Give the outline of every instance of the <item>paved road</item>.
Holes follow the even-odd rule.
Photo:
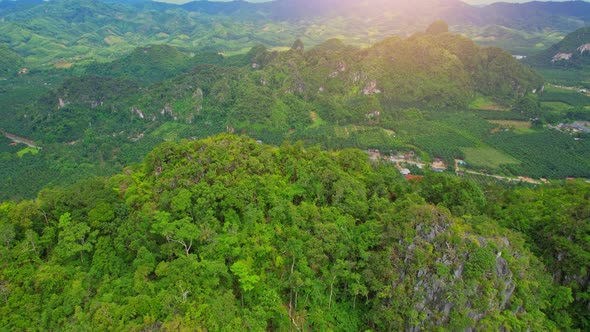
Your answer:
[[[488,174],[475,171],[471,170],[465,170],[462,172],[466,173],[483,176],[492,177],[502,181],[517,182],[525,182],[535,184],[541,184],[541,182],[539,181],[523,177],[517,177],[515,178],[498,175],[492,174]],[[425,168],[430,166],[430,164],[422,163],[404,159],[395,158],[395,157],[387,158],[396,164],[399,169],[401,169],[400,163],[403,162],[412,165],[418,166],[421,168]],[[461,171],[458,164],[458,160],[455,158],[455,172],[457,173]]]

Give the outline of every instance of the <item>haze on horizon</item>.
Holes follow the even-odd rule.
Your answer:
[[[485,5],[497,2],[519,3],[532,2],[527,0],[502,0],[498,1],[490,0],[461,0],[464,2],[473,5]],[[164,2],[169,3],[182,4],[194,1],[196,0],[154,0],[152,1]],[[551,1],[557,2],[570,1],[587,1],[585,0],[534,0],[537,1],[544,1],[542,2]],[[275,0],[244,0],[244,1],[256,3],[273,1]],[[200,0],[203,1],[215,1],[224,2],[235,1],[233,0]]]

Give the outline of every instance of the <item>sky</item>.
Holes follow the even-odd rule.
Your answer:
[[[528,2],[532,0],[461,0],[464,2],[469,3],[467,4],[478,5],[489,4],[495,2],[504,2],[519,3]],[[154,0],[156,1],[181,4],[192,1],[194,0]],[[245,1],[252,2],[262,2],[273,1],[271,0],[247,0]],[[211,1],[233,1],[231,0],[208,0]],[[568,0],[551,0],[554,1],[570,1]]]
[[[534,0],[462,0],[463,2],[474,5],[481,5],[488,4],[496,2],[500,2],[519,3],[530,2]],[[550,0],[553,1],[571,1],[569,0]],[[545,1],[543,0],[536,0],[539,1]]]

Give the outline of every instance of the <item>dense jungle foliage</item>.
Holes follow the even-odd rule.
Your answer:
[[[42,190],[35,200],[0,204],[0,324],[8,330],[231,330],[460,330],[470,328],[482,330],[559,330],[588,328],[588,284],[590,213],[588,205],[590,186],[582,181],[541,189],[490,187],[483,189],[475,184],[443,175],[429,175],[417,182],[407,182],[390,163],[370,163],[365,153],[352,149],[326,153],[300,144],[272,147],[244,137],[225,135],[194,141],[164,143],[149,153],[144,162],[110,178],[92,178],[71,186]]]

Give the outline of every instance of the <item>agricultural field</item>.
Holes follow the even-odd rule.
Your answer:
[[[500,105],[489,98],[484,96],[478,95],[469,105],[469,109],[473,110],[494,111],[506,111],[509,109],[505,107]]]
[[[571,109],[573,107],[572,106],[564,102],[560,101],[544,101],[542,102],[541,103],[541,107],[547,110],[559,112],[563,113]]]
[[[571,86],[586,87],[590,87],[590,73],[582,70],[577,69],[551,68],[536,68],[546,80],[549,83],[557,85]]]
[[[536,178],[586,177],[590,168],[590,161],[587,157],[590,153],[590,140],[575,140],[570,135],[553,130],[544,129],[527,134],[519,134],[512,132],[500,132],[490,136],[486,139],[486,143],[520,161],[518,165],[513,164],[508,166],[506,170],[515,174],[527,175]]]
[[[568,122],[580,120],[590,120],[590,95],[581,88],[568,86],[546,85],[545,92],[539,96],[540,104],[542,111],[541,115],[545,122],[555,124],[563,122]]]
[[[481,146],[483,147],[463,148],[461,149],[465,155],[465,159],[468,164],[470,168],[481,169],[499,169],[502,165],[515,164],[520,164],[519,160],[516,159],[494,148],[486,146]]]
[[[503,130],[509,130],[513,131],[517,133],[526,133],[531,132],[532,123],[530,121],[508,120],[486,120],[489,122],[498,126],[491,131],[495,132]]]
[[[575,87],[571,86],[545,85],[545,91],[541,94],[539,98],[541,102],[561,102],[569,105],[573,107],[582,106],[586,106],[590,105],[590,96],[586,93],[577,91],[582,88]]]

